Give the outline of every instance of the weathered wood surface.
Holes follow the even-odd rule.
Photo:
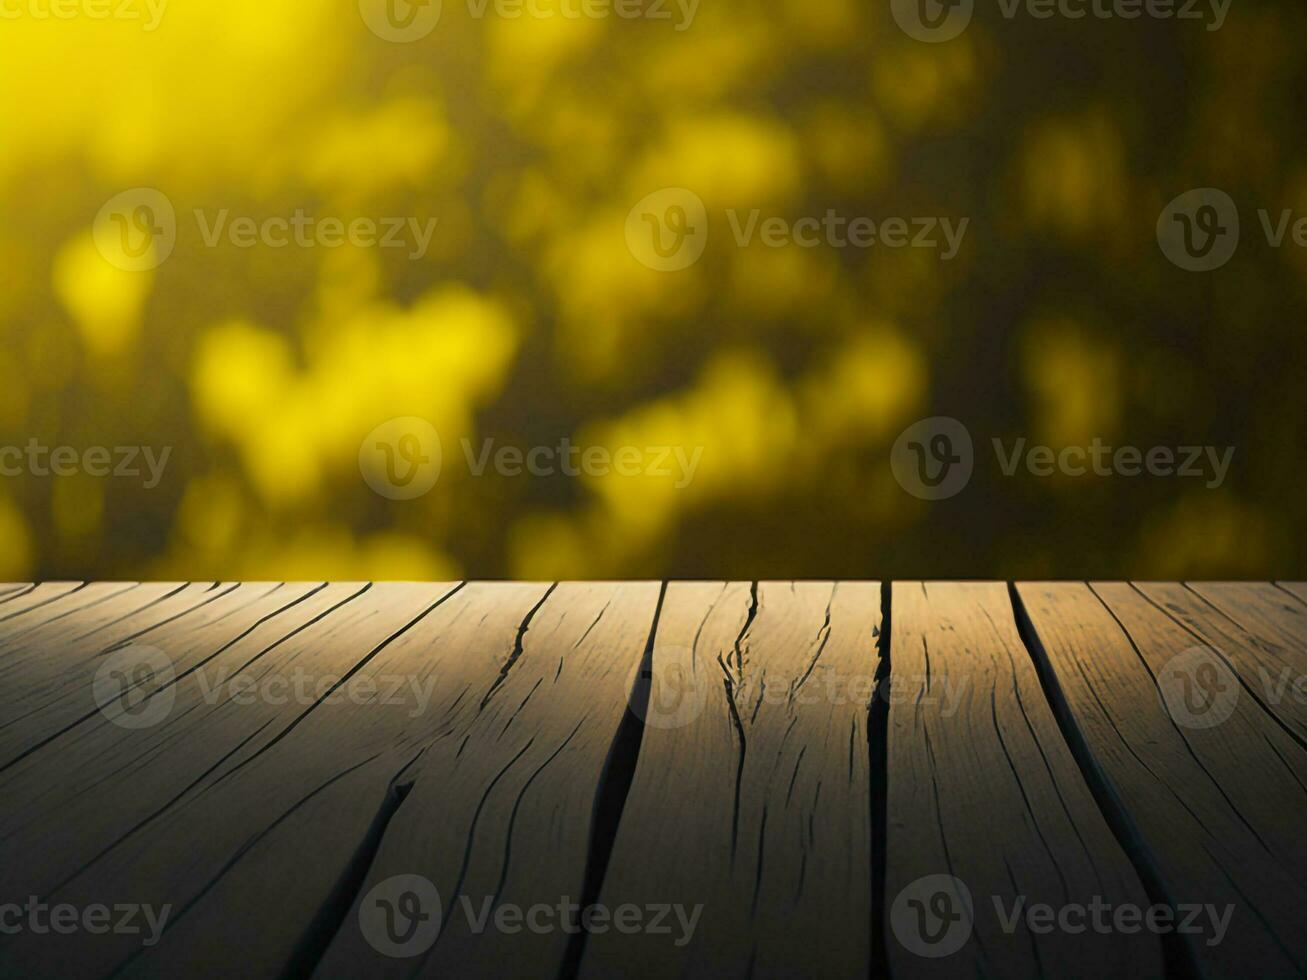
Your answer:
[[[461,681],[448,710],[434,713],[440,728],[415,773],[416,784],[392,822],[345,921],[317,969],[321,976],[505,977],[525,971],[554,977],[561,970],[571,937],[561,928],[536,930],[518,920],[476,931],[486,909],[526,909],[582,901],[588,851],[605,769],[651,636],[660,589],[654,584],[592,585],[563,584],[546,594],[542,586],[534,592],[535,604],[504,620],[504,640],[488,645],[476,639],[483,627],[469,622],[467,641],[446,647],[447,669]],[[375,922],[381,909],[363,906],[367,896],[396,876],[417,874],[434,884],[443,904],[439,935],[428,950],[410,958],[386,958],[370,945],[357,924],[365,914]]]
[[[362,603],[349,604],[365,595],[365,585],[284,587],[239,611],[241,615],[197,631],[178,622],[152,636],[150,651],[167,649],[173,677],[156,677],[147,698],[143,688],[123,696],[140,700],[141,715],[123,718],[130,726],[117,724],[95,702],[91,681],[83,680],[57,708],[73,720],[59,737],[0,768],[0,795],[26,801],[23,807],[4,811],[0,832],[11,858],[0,863],[0,893],[49,894],[113,843],[151,822],[225,764],[237,750],[253,751],[276,734],[276,719],[291,709],[259,699],[236,698],[231,685],[239,679],[265,683],[312,653],[325,637],[345,639],[350,622],[368,615]],[[321,634],[305,635],[309,626],[320,628]],[[143,648],[126,647],[128,655]],[[254,593],[263,587],[244,586]]]
[[[144,585],[106,591],[95,585],[73,594],[24,619],[0,639],[0,678],[7,699],[3,704],[5,722],[0,727],[0,767],[6,767],[83,716],[96,714],[96,706],[88,695],[94,676],[108,655],[136,644],[144,647],[152,641],[152,633],[184,618],[189,629],[201,628],[214,620],[209,609],[230,606],[233,593],[254,594],[256,586],[176,585]],[[45,654],[51,648],[62,651],[57,659]]]
[[[981,584],[721,583],[611,584],[88,583],[0,584],[0,977],[542,976],[546,977],[1143,976],[1298,976],[1307,974],[1307,749],[1307,587],[1299,583]],[[1181,917],[1198,908],[1193,930],[1165,929],[1164,912]],[[110,926],[84,915],[103,904]],[[113,909],[136,907],[130,928]]]
[[[1293,691],[1293,684],[1303,681],[1303,669],[1307,662],[1307,605],[1273,586],[1255,583],[1190,585],[1141,583],[1137,591],[1184,629],[1195,645],[1220,651],[1247,694],[1259,703],[1264,712],[1284,727],[1301,746],[1307,734],[1307,691]]]
[[[1178,586],[1164,588],[1113,584],[1023,585],[1017,588],[1037,640],[1034,653],[1043,666],[1070,733],[1114,817],[1133,841],[1134,857],[1163,900],[1173,906],[1200,910],[1193,924],[1203,931],[1178,934],[1191,967],[1204,975],[1226,977],[1297,976],[1307,972],[1307,852],[1303,836],[1303,817],[1307,812],[1307,762],[1302,743],[1247,685],[1256,683],[1252,670],[1264,654],[1249,637],[1224,630],[1219,638],[1195,631],[1197,610]],[[1288,661],[1300,678],[1307,665],[1300,651]],[[1211,915],[1229,917],[1218,938]]]
[[[1098,808],[1061,734],[1017,629],[1005,585],[895,583],[892,604],[892,682],[889,712],[886,900],[892,933],[891,964],[895,976],[1037,977],[1052,963],[1060,976],[1161,976],[1161,945],[1154,936],[1042,930],[1026,918],[1026,910],[1043,905],[1057,909],[1101,900],[1111,905],[1147,905],[1146,893]]]
[[[1303,582],[1289,582],[1283,581],[1276,583],[1277,587],[1307,604],[1307,583]]]
[[[70,593],[85,587],[82,583],[52,582],[35,585],[28,584],[16,586],[0,600],[0,624],[14,619],[30,611],[38,609]]]
[[[602,906],[672,907],[667,933],[623,935],[612,930],[588,939],[583,976],[729,976],[751,962],[762,975],[866,976],[871,966],[872,876],[868,718],[877,663],[876,641],[880,617],[880,588],[870,583],[677,584],[669,586],[652,654],[649,689],[637,701],[644,728],[639,759],[600,898]],[[694,942],[684,942],[685,922],[695,920]]]

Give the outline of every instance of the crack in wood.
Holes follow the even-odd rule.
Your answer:
[[[1075,719],[1022,597],[1015,583],[1008,583],[1008,590],[1020,636],[1033,664],[1042,689],[1063,737],[1098,807],[1119,845],[1133,866],[1152,903],[1174,906],[1174,897],[1169,894],[1159,867],[1144,841],[1139,828],[1107,780]],[[1188,945],[1175,933],[1161,938],[1166,975],[1174,980],[1192,980],[1200,975],[1196,957]],[[1123,744],[1129,746],[1129,742],[1118,729],[1117,734]],[[1087,686],[1097,696],[1094,684]],[[1104,706],[1104,717],[1111,719]]]

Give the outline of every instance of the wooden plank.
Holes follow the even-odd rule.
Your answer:
[[[253,607],[207,631],[194,632],[181,620],[159,639],[175,659],[175,678],[155,690],[138,715],[105,711],[18,763],[0,777],[0,793],[23,804],[5,810],[1,827],[0,894],[50,896],[62,894],[101,895],[100,901],[168,901],[167,878],[151,879],[144,864],[139,879],[115,870],[122,855],[174,834],[180,847],[195,847],[180,812],[193,812],[234,771],[281,738],[317,704],[322,681],[339,677],[454,587],[449,585],[402,587],[342,583],[316,590],[272,617]],[[93,963],[130,955],[133,937],[83,937],[59,945],[26,936],[0,951],[0,974],[9,955],[31,967],[48,954],[77,975],[98,975]],[[241,807],[230,803],[196,820],[217,822],[228,837],[246,828],[236,816]],[[202,865],[209,850],[179,857],[176,870]],[[381,594],[371,605],[360,600],[373,592]],[[297,761],[285,760],[288,772],[298,769]]]
[[[22,593],[9,599],[0,610],[0,638],[5,634],[6,623],[37,611],[73,593],[85,588],[85,584],[77,582],[51,582],[38,584],[34,589]]]
[[[138,583],[107,582],[89,584],[71,591],[37,610],[33,610],[33,615],[4,624],[0,629],[0,644],[11,649],[17,646],[27,637],[41,629],[64,628],[79,622],[101,624],[112,620],[112,611],[131,607],[123,605],[123,599],[130,603],[133,597],[140,597],[143,602],[155,601],[159,596],[185,587],[183,583],[160,583],[145,585]],[[111,613],[105,617],[106,607]]]
[[[1235,673],[1245,695],[1254,699],[1301,745],[1307,744],[1307,607],[1269,583],[1194,584],[1189,586],[1175,583],[1139,583],[1135,588],[1190,635],[1194,645],[1211,647]],[[1299,772],[1298,777],[1307,782],[1307,772]]]
[[[32,590],[36,587],[34,583],[4,583],[0,588],[0,605],[23,594]]]
[[[1307,671],[1307,603],[1275,584],[1250,582],[1212,583],[1195,583],[1180,585],[1168,584],[1164,587],[1170,594],[1181,595],[1180,588],[1200,598],[1207,608],[1203,622],[1211,624],[1213,629],[1234,627],[1241,644],[1250,646],[1249,653],[1263,659],[1264,667],[1279,673],[1285,670],[1300,672]],[[1151,596],[1156,594],[1146,584],[1137,587]]]
[[[305,595],[313,586],[302,587],[273,584],[199,584],[141,586],[96,607],[29,632],[13,649],[13,656],[0,665],[0,703],[8,706],[9,719],[0,738],[0,772],[11,763],[15,740],[33,740],[46,729],[99,713],[92,685],[109,662],[123,658],[124,651],[164,644],[175,668],[186,669],[185,652],[174,647],[179,630],[198,638],[213,627],[215,640],[224,635],[221,624],[265,599],[272,601]]]
[[[1297,582],[1285,582],[1281,581],[1276,583],[1278,587],[1287,593],[1293,596],[1302,602],[1307,603],[1307,583]]]
[[[1287,659],[1287,665],[1297,670],[1307,669],[1307,603],[1289,590],[1271,583],[1246,582],[1202,583],[1186,583],[1187,588],[1201,597],[1211,606],[1254,639],[1264,652]]]
[[[152,763],[175,746],[177,736],[203,721],[223,697],[221,677],[236,673],[314,618],[361,591],[361,585],[325,588],[320,585],[243,585],[236,592],[149,632],[149,648],[130,644],[96,658],[102,665],[118,656],[148,656],[155,651],[166,653],[166,675],[156,680],[156,696],[165,702],[163,717],[146,716],[142,721],[158,721],[143,728],[125,727],[110,720],[116,706],[97,704],[94,677],[84,676],[5,733],[8,739],[34,743],[0,769],[0,794],[26,803],[0,815],[0,833],[23,857],[0,870],[0,883],[28,862],[45,877],[24,879],[25,887],[54,887],[68,870],[75,869],[177,792],[175,766],[161,770]],[[210,732],[185,760],[195,777],[233,748]]]
[[[1162,976],[1161,944],[1155,936],[1084,929],[1046,928],[1045,913],[1082,926],[1095,906],[1147,908],[1147,893],[1098,808],[1044,696],[1034,665],[1017,630],[1005,585],[896,583],[892,594],[891,687],[888,732],[886,891],[889,961],[895,977],[940,976],[1030,977],[1054,969],[1059,976]]]
[[[3,645],[8,655],[0,659],[0,712],[6,720],[0,724],[0,771],[35,746],[60,732],[72,719],[95,712],[92,685],[98,670],[121,647],[149,644],[153,632],[174,620],[222,602],[240,587],[231,584],[219,587],[212,583],[181,585],[173,583],[136,586],[39,625],[30,626]]]
[[[479,710],[515,656],[519,630],[550,589],[544,584],[470,585],[453,592],[371,658],[350,683],[377,689],[376,698],[333,698],[316,707],[286,739],[252,759],[207,801],[197,803],[195,819],[205,820],[213,809],[248,805],[247,800],[266,800],[243,820],[244,832],[256,845],[240,851],[209,882],[202,895],[179,916],[158,948],[138,951],[125,972],[128,976],[190,976],[222,957],[232,931],[250,937],[242,950],[242,972],[259,978],[306,974],[340,927],[358,926],[345,914],[382,839],[398,832],[397,815],[406,810],[435,745],[451,741],[456,717]],[[275,890],[278,896],[276,918],[270,918],[261,897]],[[233,849],[241,838],[228,836],[226,846]],[[176,854],[184,853],[185,841],[178,838]]]
[[[1198,762],[1209,772],[1217,775],[1222,794],[1231,800],[1240,818],[1257,831],[1245,841],[1265,853],[1268,847],[1278,863],[1292,868],[1307,896],[1307,849],[1302,840],[1302,815],[1307,812],[1307,750],[1239,680],[1239,672],[1226,651],[1195,643],[1194,634],[1152,605],[1135,587],[1115,583],[1093,586],[1155,674],[1166,712]]]
[[[138,584],[110,583],[92,583],[44,609],[37,615],[11,623],[0,632],[0,648],[10,654],[3,667],[11,677],[21,673],[14,668],[27,661],[46,662],[45,650],[77,641],[114,626],[130,616],[148,613],[153,607],[179,595],[197,596],[211,592],[217,587],[215,583],[161,583]]]
[[[271,710],[263,698],[241,705],[231,698],[208,711],[226,720],[169,736],[168,729],[200,710],[183,711],[161,727],[154,766],[181,765],[191,774],[184,760],[219,737],[225,745],[254,725],[259,742],[242,745],[201,778],[52,894],[80,906],[115,895],[147,895],[174,908],[161,942],[147,948],[138,937],[64,937],[56,944],[25,936],[0,951],[0,971],[55,968],[61,976],[93,976],[117,970],[128,976],[206,975],[230,967],[232,936],[240,936],[241,974],[268,976],[306,973],[335,934],[346,957],[359,926],[348,913],[365,873],[388,856],[407,866],[421,855],[457,872],[468,843],[468,820],[487,850],[470,850],[468,873],[498,879],[507,843],[492,832],[561,837],[546,854],[526,841],[513,843],[516,873],[504,872],[507,894],[535,880],[526,862],[580,880],[588,838],[587,819],[595,798],[573,793],[582,782],[595,786],[648,632],[657,587],[560,587],[555,604],[542,606],[520,648],[521,630],[546,586],[473,586],[456,592],[416,586],[376,587],[350,630],[327,618],[258,662],[276,677],[305,666],[314,692],[323,676],[347,676],[311,704]],[[515,784],[523,795],[548,745],[561,773],[556,798],[534,809],[535,792],[477,808],[483,791]],[[453,847],[436,848],[432,832],[447,818]],[[509,753],[510,773],[496,781],[499,753]],[[575,707],[569,730],[566,715],[553,710],[559,702]],[[470,788],[455,807],[449,796],[459,784]],[[386,966],[411,969],[414,963],[385,959]],[[372,858],[383,837],[388,850]]]
[[[659,596],[658,584],[561,584],[536,611],[506,668],[487,694],[462,701],[416,769],[416,785],[393,820],[316,976],[503,977],[527,971],[544,976],[558,975],[572,937],[565,929],[567,912],[556,912],[564,902],[580,903],[602,777],[651,635]],[[432,884],[421,888],[442,899],[438,935],[419,931],[409,945],[382,954],[374,943],[385,942],[382,919],[387,901],[402,901],[412,874]],[[478,934],[474,919],[485,909],[526,910],[545,905],[556,911],[515,933],[492,921]],[[484,663],[485,648],[473,645],[463,653]]]
[[[1211,976],[1303,975],[1307,857],[1296,837],[1307,802],[1301,702],[1287,702],[1304,667],[1306,601],[1284,584],[1094,586],[1022,586],[1032,661],[1002,585],[900,585],[893,592],[893,697],[871,704],[880,598],[874,583],[693,583],[658,585],[254,585],[101,583],[0,591],[0,904],[16,894],[80,908],[140,901],[168,914],[159,943],[125,933],[0,936],[0,976],[228,976],[234,956],[253,977],[316,975],[625,975],[876,975],[886,959],[896,975],[1160,974],[1161,945],[1151,933],[1037,931],[1022,917],[1002,926],[1012,906],[1148,908],[1130,859],[1157,901],[1200,907],[1196,932],[1165,940],[1180,972]],[[934,921],[943,873],[968,885],[973,926],[956,953],[919,955],[922,922],[952,937],[952,921]],[[99,674],[126,651],[149,648],[165,654],[168,672],[100,702]],[[577,917],[582,901],[634,912],[634,934],[607,926],[574,937],[557,915]],[[407,956],[386,955],[386,913],[418,928]],[[875,909],[872,840],[884,841],[886,908]],[[408,896],[441,898],[432,922],[403,920]],[[1217,687],[1175,659],[1210,648]],[[883,831],[874,826],[878,798],[889,812]],[[1219,724],[1201,718],[1220,700]]]
[[[41,699],[62,687],[84,688],[86,680],[109,653],[133,643],[149,643],[151,633],[174,621],[216,605],[223,609],[226,601],[237,593],[248,600],[262,587],[224,583],[152,583],[136,586],[89,607],[30,628],[0,645],[8,654],[0,665],[0,697],[30,705],[41,705]]]
[[[1156,892],[1175,909],[1196,910],[1191,931],[1175,933],[1193,971],[1211,977],[1291,976],[1307,973],[1307,930],[1303,929],[1303,909],[1307,907],[1301,817],[1307,810],[1307,793],[1295,773],[1302,771],[1302,748],[1252,697],[1238,697],[1239,682],[1227,662],[1196,649],[1193,635],[1128,584],[1029,584],[1018,587],[1048,685],[1102,799],[1131,839],[1135,861],[1145,868]],[[1224,928],[1212,920],[1229,915]]]
[[[20,617],[0,628],[0,697],[7,706],[20,702],[44,681],[61,675],[73,662],[66,652],[79,643],[78,659],[102,647],[97,632],[111,629],[123,620],[134,615],[150,616],[152,607],[186,592],[192,587],[179,583],[134,585],[93,583],[24,617]],[[200,585],[191,595],[204,591]],[[183,604],[193,596],[187,595],[182,598]],[[52,650],[60,651],[58,656],[50,656]]]
[[[81,692],[77,711],[92,708],[62,735],[7,767],[0,776],[0,794],[25,803],[0,813],[0,834],[7,860],[0,861],[0,894],[49,894],[117,843],[159,817],[173,801],[214,778],[243,751],[256,751],[294,719],[296,704],[237,698],[236,679],[255,677],[265,684],[316,654],[309,630],[315,625],[366,644],[389,622],[368,623],[372,611],[352,599],[365,594],[366,585],[342,583],[322,590],[304,586],[305,598],[267,596],[257,603],[238,606],[229,617],[202,625],[181,620],[159,631],[147,653],[167,652],[171,677],[160,678],[139,714],[121,716],[114,702],[98,711],[89,680]]]
[[[644,726],[639,759],[598,903],[605,909],[664,910],[661,931],[621,932],[609,926],[586,937],[582,977],[705,977],[742,975],[752,963],[760,976],[866,976],[871,968],[872,880],[868,719],[877,663],[876,634],[880,619],[880,589],[876,583],[704,583],[669,585],[652,653],[650,687],[635,700]]]

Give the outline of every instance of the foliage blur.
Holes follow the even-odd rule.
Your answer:
[[[1301,124],[1307,19],[1302,3],[1236,0],[1221,30],[1172,21],[1006,20],[986,3],[958,40],[928,46],[902,34],[882,1],[703,0],[688,31],[650,20],[478,19],[450,0],[433,35],[415,44],[390,44],[368,31],[353,0],[178,0],[152,33],[120,20],[0,20],[0,444],[173,446],[161,484],[86,477],[0,479],[0,578],[263,579],[705,577],[1300,577],[1307,531],[1303,432],[1307,401],[1307,251],[1249,240],[1225,269],[1197,276],[1166,263],[1153,234],[1160,209],[1191,186],[1227,189],[1251,224],[1256,207],[1307,209],[1307,158]],[[922,250],[739,247],[715,234],[702,261],[678,274],[647,270],[623,246],[623,222],[635,201],[665,185],[692,188],[715,214],[731,206],[786,215],[954,215],[972,219],[962,252],[950,263]],[[930,505],[901,491],[886,461],[899,431],[928,414],[962,419],[983,454],[991,439],[1237,447],[1229,480],[1217,491],[1189,479],[1004,477],[990,457],[961,496]],[[420,500],[388,501],[359,478],[359,440],[387,418],[429,418],[452,458],[462,437],[513,445],[670,444],[705,448],[697,479],[682,491],[655,477],[478,477],[453,464]],[[190,215],[197,208],[242,215],[439,216],[431,250],[418,261],[399,249],[206,247]],[[140,185],[164,190],[179,214],[176,252],[153,272],[118,271],[92,246],[91,222],[112,195]]]

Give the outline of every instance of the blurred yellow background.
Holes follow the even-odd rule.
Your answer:
[[[474,16],[466,3],[447,0],[430,35],[401,45],[370,31],[354,0],[186,0],[137,20],[39,17],[15,0],[0,37],[0,446],[172,447],[161,481],[25,474],[0,478],[0,578],[259,579],[706,577],[1265,577],[1301,574],[1307,523],[1303,443],[1307,251],[1247,239],[1225,269],[1194,275],[1165,262],[1154,234],[1160,209],[1189,187],[1220,186],[1238,200],[1250,233],[1256,208],[1307,208],[1307,161],[1300,122],[1307,20],[1300,3],[1235,2],[1220,31],[1176,22],[1006,19],[984,5],[961,38],[927,45],[898,30],[887,2],[704,0],[681,31],[673,19]],[[1183,479],[1004,477],[990,457],[959,497],[928,504],[902,491],[886,461],[899,432],[929,414],[963,420],[982,452],[994,437],[1050,443],[1236,446],[1230,478],[1217,490]],[[736,246],[721,215],[730,208],[782,215],[952,216],[971,223],[954,260],[919,249]],[[512,446],[677,446],[703,450],[695,479],[681,488],[665,476],[474,475],[463,461],[462,439]],[[288,218],[436,218],[428,249],[207,243],[214,217]],[[714,218],[703,260],[675,273],[650,270],[625,247],[624,226],[634,204],[662,187],[691,188]],[[445,463],[431,492],[407,501],[374,493],[359,471],[360,441],[390,418],[425,418],[439,432]],[[116,194],[154,188],[176,209],[176,248],[156,268],[125,270],[96,245],[96,215]]]

